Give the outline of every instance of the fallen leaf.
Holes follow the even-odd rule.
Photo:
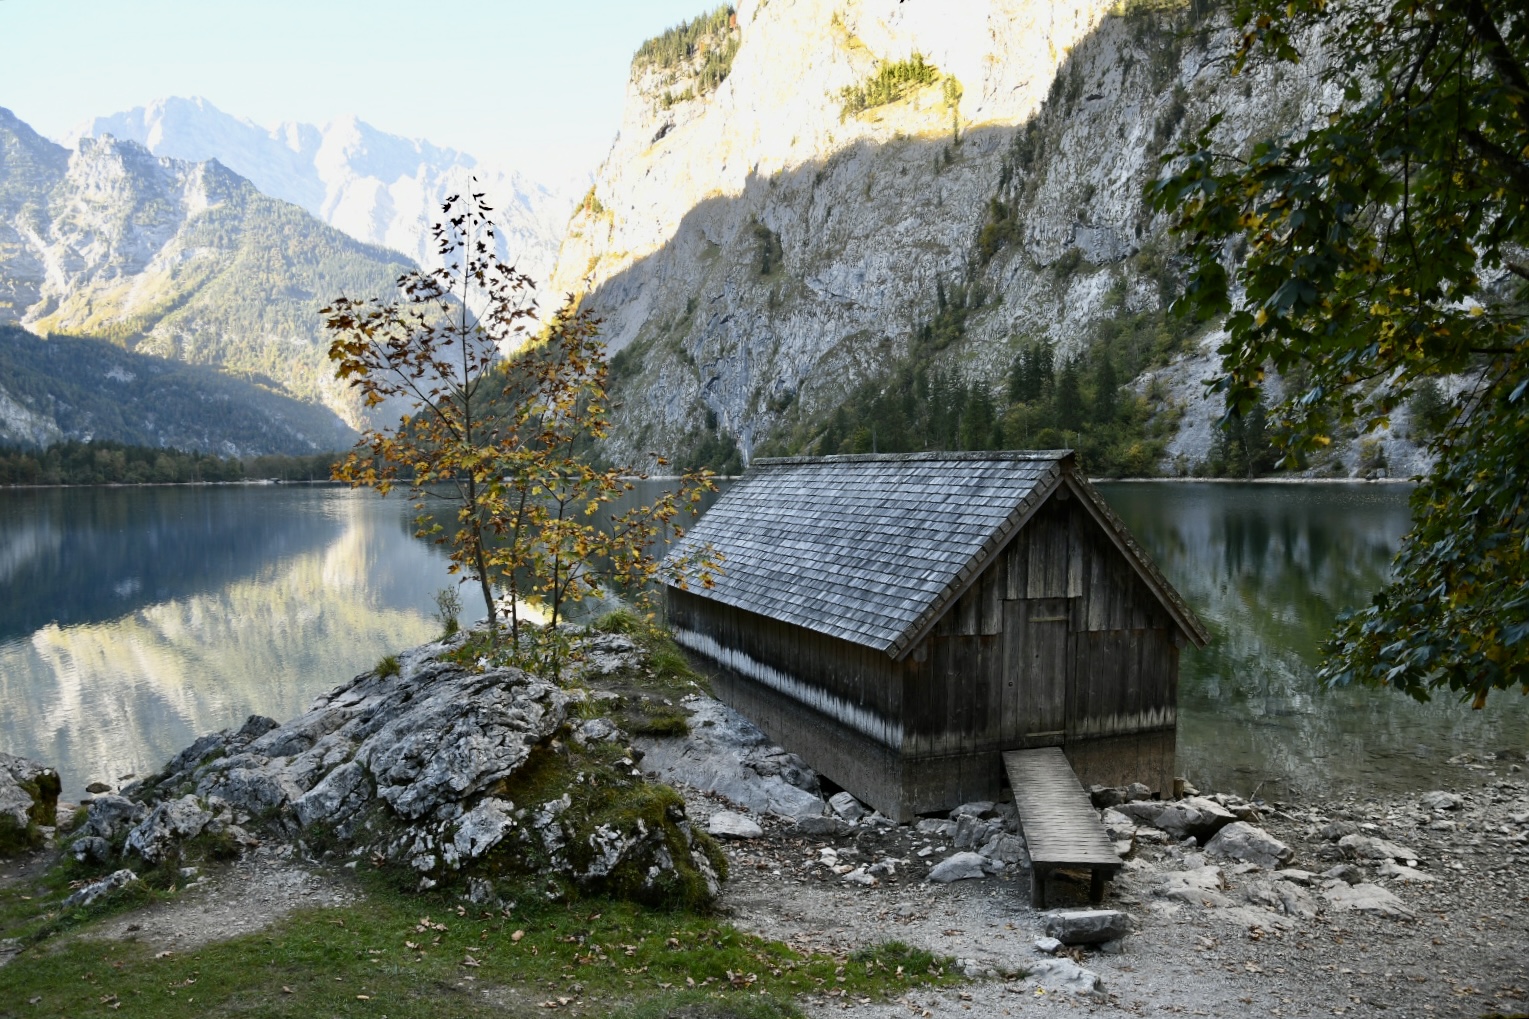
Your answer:
[[[357,1000],[366,1001],[370,1000],[370,996],[363,994],[359,994],[355,996]]]
[[[480,967],[481,963],[469,955],[464,958],[463,965],[470,967]]]
[[[164,950],[157,953],[154,957],[157,959],[162,959],[170,957],[175,953],[171,950]]]
[[[283,993],[290,994],[294,993],[289,986],[283,985],[281,989]]]
[[[406,940],[404,944],[406,948],[413,950],[417,950],[420,946],[416,943],[411,941]]]
[[[511,938],[512,942],[519,942],[524,937],[525,933],[523,930],[517,930],[512,933]]]

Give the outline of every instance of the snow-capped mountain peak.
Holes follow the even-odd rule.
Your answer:
[[[224,112],[203,98],[169,97],[128,111],[92,119],[64,142],[74,148],[80,138],[106,135],[137,142],[155,154],[190,161],[214,159],[253,182],[262,192],[300,206],[356,239],[393,248],[428,266],[436,262],[428,234],[443,198],[465,186],[473,175],[498,212],[500,255],[537,279],[547,279],[576,196],[542,185],[511,169],[485,166],[468,154],[382,131],[352,115],[337,118],[322,126],[290,122],[268,127]]]

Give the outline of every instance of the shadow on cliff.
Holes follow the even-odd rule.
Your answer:
[[[738,193],[705,198],[686,212],[666,242],[593,288],[586,305],[607,318],[615,400],[641,410],[623,415],[627,441],[640,449],[666,445],[694,460],[716,462],[733,438],[752,449],[759,439],[829,414],[854,384],[888,372],[912,354],[961,351],[962,322],[943,338],[937,328],[951,291],[997,293],[1022,274],[1053,270],[1063,280],[1084,260],[1095,266],[1127,259],[1140,249],[1149,220],[1135,196],[1120,222],[1093,222],[1091,189],[1051,176],[1065,141],[1099,145],[1100,158],[1138,143],[1149,166],[1173,137],[1186,113],[1175,88],[1183,47],[1205,17],[1191,10],[1180,17],[1143,12],[1107,16],[1059,65],[1044,102],[1023,122],[980,125],[967,131],[854,140],[831,154],[765,176],[751,171]],[[1074,136],[1117,97],[1139,87],[1168,102],[1141,108],[1153,128],[1134,141]],[[811,364],[784,378],[771,351],[783,341],[773,328],[788,319],[811,322],[832,337],[798,344],[795,355],[808,348]],[[1069,214],[1047,205],[1045,223],[1024,222],[1018,209],[1038,209],[1060,191],[1076,206]],[[887,310],[886,290],[893,284],[906,292]]]

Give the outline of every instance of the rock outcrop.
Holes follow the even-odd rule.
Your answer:
[[[56,824],[56,808],[61,786],[58,774],[53,769],[21,757],[0,752],[0,856],[12,855],[39,846],[43,840],[42,828]]]
[[[308,712],[284,724],[255,715],[243,727],[202,737],[179,754],[159,773],[114,795],[95,798],[71,849],[75,858],[106,866],[119,859],[151,867],[173,866],[194,855],[234,855],[263,836],[294,840],[310,854],[348,857],[406,873],[422,888],[461,881],[476,902],[492,898],[497,878],[536,879],[554,896],[573,890],[604,891],[654,903],[707,901],[717,893],[723,862],[707,836],[691,827],[677,793],[644,782],[618,727],[607,719],[577,719],[572,710],[589,696],[512,668],[475,669],[449,657],[466,637],[401,653],[396,674],[367,673],[317,699]]]

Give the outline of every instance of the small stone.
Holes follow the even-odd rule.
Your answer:
[[[953,821],[968,816],[978,818],[989,817],[994,811],[996,804],[992,801],[972,801],[958,806],[950,812],[949,816]]]
[[[1226,859],[1234,859],[1273,869],[1294,859],[1294,850],[1258,827],[1243,821],[1236,821],[1223,828],[1207,843],[1205,851],[1208,856]]]
[[[828,803],[830,807],[838,816],[852,823],[869,813],[864,806],[850,793],[842,791],[829,798]]]
[[[87,836],[76,840],[69,848],[70,855],[79,862],[100,863],[106,863],[111,857],[111,845],[107,840],[98,836]]]
[[[1464,801],[1459,795],[1445,791],[1435,790],[1423,794],[1419,800],[1419,805],[1425,809],[1438,812],[1460,810]]]
[[[1373,836],[1357,834],[1342,836],[1338,844],[1351,858],[1372,861],[1394,860],[1403,861],[1415,861],[1419,859],[1419,854],[1410,848]]]
[[[761,837],[763,833],[761,826],[753,820],[741,814],[730,811],[720,811],[711,815],[707,830],[713,836],[732,839],[752,839]]]
[[[1027,982],[1051,991],[1065,991],[1084,994],[1097,994],[1103,991],[1103,982],[1097,974],[1066,958],[1052,958],[1038,961],[1028,974]]]
[[[978,853],[970,852],[959,852],[942,861],[931,870],[928,876],[929,881],[940,883],[949,883],[959,880],[984,878],[987,873],[984,866],[988,861]]]
[[[1352,821],[1337,820],[1327,822],[1318,830],[1317,836],[1325,840],[1335,842],[1348,835],[1356,834],[1359,830],[1359,826]]]
[[[1321,877],[1326,880],[1339,880],[1351,885],[1361,883],[1364,879],[1364,872],[1352,864],[1340,864],[1322,873]]]
[[[138,880],[138,875],[130,869],[120,869],[107,877],[84,886],[71,894],[63,902],[64,910],[87,906]]]
[[[1102,816],[1102,822],[1108,835],[1112,840],[1127,841],[1135,837],[1138,827],[1132,818],[1118,810],[1112,809],[1104,809]]]
[[[1134,930],[1134,925],[1128,914],[1118,910],[1072,910],[1053,912],[1047,915],[1046,934],[1068,945],[1096,944],[1120,938]]]
[[[1048,955],[1054,955],[1063,947],[1063,943],[1059,939],[1049,936],[1045,936],[1035,940],[1034,945],[1037,950]]]
[[[996,862],[1008,865],[1021,865],[1028,866],[1029,861],[1023,839],[1018,836],[1001,833],[992,836],[979,851],[980,855]]]
[[[1377,872],[1380,877],[1392,879],[1405,883],[1431,884],[1437,882],[1437,878],[1420,870],[1388,860],[1383,863]]]
[[[813,837],[836,836],[847,834],[851,826],[840,817],[821,816],[806,816],[798,818],[795,824],[795,833],[801,836]]]
[[[916,831],[922,834],[931,834],[943,837],[952,836],[956,830],[956,824],[950,820],[942,819],[925,818],[920,820],[915,827]]]
[[[877,878],[868,873],[865,867],[860,867],[852,870],[842,875],[841,880],[866,887],[874,887],[879,883]]]
[[[1326,891],[1326,897],[1334,910],[1363,912],[1391,918],[1412,919],[1414,915],[1398,897],[1380,886],[1368,882],[1354,885],[1339,884]]]
[[[98,794],[110,792],[113,787],[107,783],[96,781],[86,786],[86,791],[92,794]]]

